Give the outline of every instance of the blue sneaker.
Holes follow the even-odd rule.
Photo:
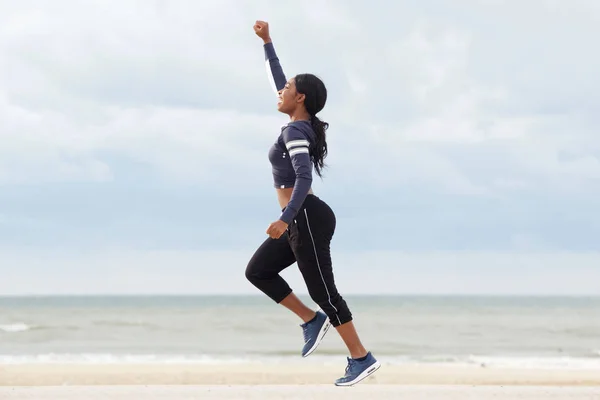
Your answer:
[[[365,360],[359,361],[348,357],[348,364],[346,368],[345,375],[335,381],[335,386],[351,386],[361,381],[369,376],[379,369],[381,365],[373,356],[369,351]]]
[[[312,353],[318,346],[331,325],[329,319],[326,314],[321,311],[317,311],[316,316],[313,320],[299,325],[303,328],[304,346],[302,352],[302,357],[306,357]]]

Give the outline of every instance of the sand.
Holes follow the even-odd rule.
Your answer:
[[[281,364],[203,364],[181,365],[148,364],[144,365],[116,364],[79,365],[75,364],[50,364],[0,365],[0,386],[75,385],[271,385],[329,385],[343,373],[344,365],[326,365],[297,363]],[[600,370],[560,370],[484,368],[476,366],[471,367],[410,365],[396,366],[383,364],[376,373],[359,384],[364,385],[380,384],[463,385],[535,385],[600,386]]]
[[[290,364],[148,365],[58,365],[54,364],[0,365],[0,399],[113,399],[170,399],[326,399],[331,400],[332,396],[343,394],[344,399],[514,399],[600,399],[600,370],[544,370],[446,366],[398,366],[384,365],[377,373],[354,387],[336,388],[332,383],[343,371],[343,366],[304,364]]]
[[[208,399],[231,400],[235,399],[254,400],[331,400],[336,395],[345,400],[361,399],[388,400],[414,400],[418,399],[437,400],[481,400],[485,399],[504,400],[518,400],[522,399],[533,400],[597,400],[600,396],[600,387],[548,387],[514,386],[510,387],[484,386],[475,387],[467,386],[435,386],[367,385],[348,388],[339,388],[328,385],[291,385],[245,386],[238,385],[234,386],[112,386],[36,387],[0,388],[0,399],[57,400],[91,400],[98,399],[121,400],[201,400]]]

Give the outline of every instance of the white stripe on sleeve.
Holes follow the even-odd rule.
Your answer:
[[[271,70],[270,66],[270,62],[267,58],[266,63],[266,68],[269,81],[270,84],[272,88],[276,95],[278,95],[278,91],[275,82],[274,77]]]
[[[307,147],[309,146],[309,142],[306,140],[293,140],[286,143],[286,146],[288,150],[293,147],[301,146],[305,146]]]
[[[306,147],[298,147],[300,148],[296,148],[290,151],[289,150],[289,155],[292,156],[293,156],[300,153],[309,153],[309,149]]]

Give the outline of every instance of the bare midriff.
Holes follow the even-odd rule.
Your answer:
[[[293,187],[290,188],[276,189],[278,199],[281,209],[284,209],[290,201],[293,189]],[[313,194],[312,188],[310,188],[308,192],[308,194]]]

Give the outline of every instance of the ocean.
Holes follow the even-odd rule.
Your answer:
[[[0,364],[30,363],[186,363],[295,362],[344,363],[347,352],[337,332],[332,328],[317,351],[306,360],[300,357],[303,339],[299,319],[282,307],[261,296],[73,296],[69,297],[0,297]],[[476,297],[436,296],[346,296],[363,343],[383,364],[404,364],[408,363],[484,365],[491,367],[562,368],[600,368],[600,297]]]

